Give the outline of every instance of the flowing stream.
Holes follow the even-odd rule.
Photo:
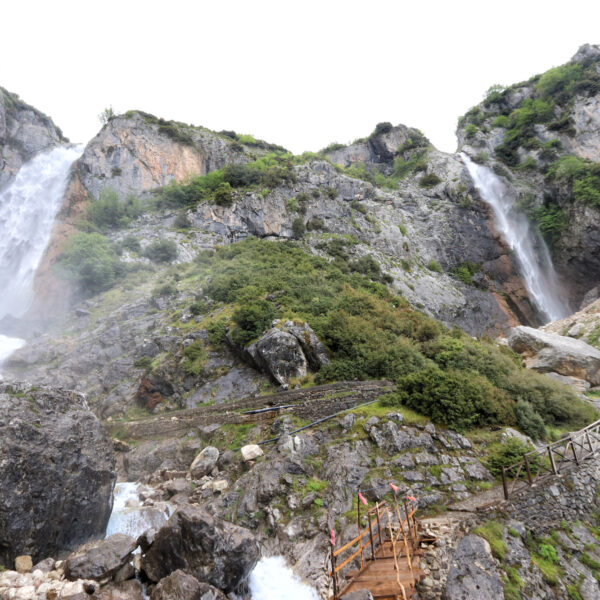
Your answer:
[[[126,482],[115,485],[113,508],[106,531],[106,537],[115,533],[124,533],[133,537],[137,537],[151,527],[160,527],[172,513],[172,507],[167,502],[161,507],[143,507],[141,502],[140,495],[144,490],[144,486],[131,482]],[[252,600],[279,600],[283,598],[291,600],[320,600],[314,589],[300,580],[287,565],[281,556],[261,558],[249,577],[249,586]]]
[[[37,156],[22,166],[15,178],[0,191],[0,291],[0,319],[8,315],[19,318],[29,309],[32,300],[34,275],[48,243],[56,215],[61,205],[66,186],[70,165],[83,153],[83,146],[57,147]],[[0,363],[26,342],[19,339],[0,335]]]
[[[514,206],[514,199],[502,180],[487,167],[474,163],[465,153],[460,154],[476,187],[484,201],[491,206],[494,213],[496,226],[504,239],[515,253],[525,285],[533,302],[548,321],[554,321],[568,316],[570,312],[557,278],[547,246],[539,233],[531,227],[528,218]]]

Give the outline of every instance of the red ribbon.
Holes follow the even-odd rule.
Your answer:
[[[331,531],[331,545],[334,546],[335,546],[336,540],[335,532],[332,528]]]
[[[366,506],[368,505],[368,503],[367,501],[361,493],[362,492],[358,492],[358,497],[361,502]]]
[[[394,484],[390,482],[389,485],[394,492],[395,495],[399,490],[399,487]]]
[[[408,496],[405,497],[409,500],[413,502],[417,502],[417,499],[415,497],[411,496],[406,495]]]

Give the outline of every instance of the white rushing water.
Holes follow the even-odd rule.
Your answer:
[[[113,508],[106,531],[106,537],[115,533],[123,533],[136,538],[151,527],[158,527],[167,520],[172,511],[172,507],[166,503],[167,510],[141,506],[140,493],[144,491],[144,486],[132,482],[118,483],[115,487]],[[282,556],[262,558],[251,573],[249,579],[249,586],[251,594],[251,600],[280,600],[284,598],[291,600],[320,600],[315,590],[300,580],[286,564]]]
[[[26,312],[32,301],[34,275],[50,238],[52,227],[66,188],[70,165],[83,153],[83,146],[70,147],[59,147],[39,155],[21,167],[15,178],[0,191],[0,291],[0,319],[8,315],[19,318]],[[23,340],[0,336],[0,362],[5,359],[15,350],[24,344]]]
[[[501,179],[487,167],[475,163],[463,152],[461,156],[478,191],[485,202],[490,205],[494,213],[496,226],[504,239],[515,253],[526,288],[539,311],[551,322],[569,316],[570,311],[562,293],[547,246],[539,233],[531,227],[528,218],[514,206],[514,199]]]

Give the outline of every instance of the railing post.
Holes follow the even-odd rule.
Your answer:
[[[411,538],[412,536],[409,513],[408,505],[407,500],[405,497],[403,500],[405,511],[406,520],[408,532],[408,537]]]
[[[571,435],[570,440],[570,442],[572,446],[573,453],[575,461],[576,464],[579,465],[579,458],[578,458],[575,445],[573,441],[573,437]]]
[[[547,448],[548,450],[552,471],[554,475],[558,475],[559,473],[554,460],[551,447],[549,445]]]
[[[379,512],[379,505],[380,504],[376,503],[376,509],[378,533],[379,540],[382,556],[383,554],[383,546],[381,534],[381,530]]]
[[[337,599],[338,595],[337,575],[336,568],[336,564],[335,553],[333,543],[331,546],[331,556],[332,576],[334,599]]]
[[[361,569],[364,565],[363,548],[362,539],[360,538],[361,532],[360,506],[361,504],[360,499],[357,493],[357,519],[358,531],[359,541],[358,539],[359,544],[361,560]]]
[[[373,538],[371,519],[369,512],[368,510],[367,512],[367,517],[369,526],[370,542],[372,554],[371,559],[375,561],[375,556]]]
[[[589,433],[589,431],[586,431],[586,437],[592,456],[595,456],[595,449],[592,443]]]
[[[530,487],[532,484],[532,478],[530,470],[529,462],[527,456],[528,455],[524,455],[524,460],[527,474]]]
[[[503,487],[504,497],[506,501],[507,499],[508,501],[509,495],[506,476],[506,471],[504,466],[501,466],[502,481]]]

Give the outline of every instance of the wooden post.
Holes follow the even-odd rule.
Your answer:
[[[379,505],[380,504],[376,503],[376,509],[378,533],[379,540],[382,556],[383,554],[383,546],[381,534],[381,530],[379,512]]]
[[[373,534],[372,529],[371,518],[368,510],[367,513],[367,517],[368,521],[370,538],[370,542],[372,554],[371,559],[375,560],[374,544],[373,539]]]
[[[331,556],[332,576],[334,599],[337,599],[338,595],[337,575],[336,570],[336,562],[334,548],[333,543],[331,546]]]
[[[571,443],[575,461],[578,466],[579,464],[579,458],[578,458],[575,445],[573,441],[573,437],[571,435],[570,439],[570,443]]]
[[[403,501],[405,509],[405,513],[407,525],[408,533],[409,537],[411,537],[411,530],[409,512],[407,499],[405,498],[404,497]]]
[[[527,455],[524,455],[524,460],[527,474],[530,487],[532,484],[532,477],[530,469],[530,467]]]
[[[556,466],[552,452],[552,450],[550,446],[547,447],[548,450],[552,471],[554,475],[558,475],[559,473]]]
[[[508,487],[507,485],[506,472],[505,468],[502,464],[501,468],[502,480],[504,496],[505,500],[508,500],[509,496]]]
[[[591,439],[589,435],[589,431],[586,431],[586,437],[592,456],[595,456],[595,449],[592,443]]]
[[[360,507],[361,503],[357,492],[357,518],[358,530],[359,542],[361,561],[361,569],[364,565],[364,562],[362,544],[363,546],[362,541],[360,538],[361,530]]]

